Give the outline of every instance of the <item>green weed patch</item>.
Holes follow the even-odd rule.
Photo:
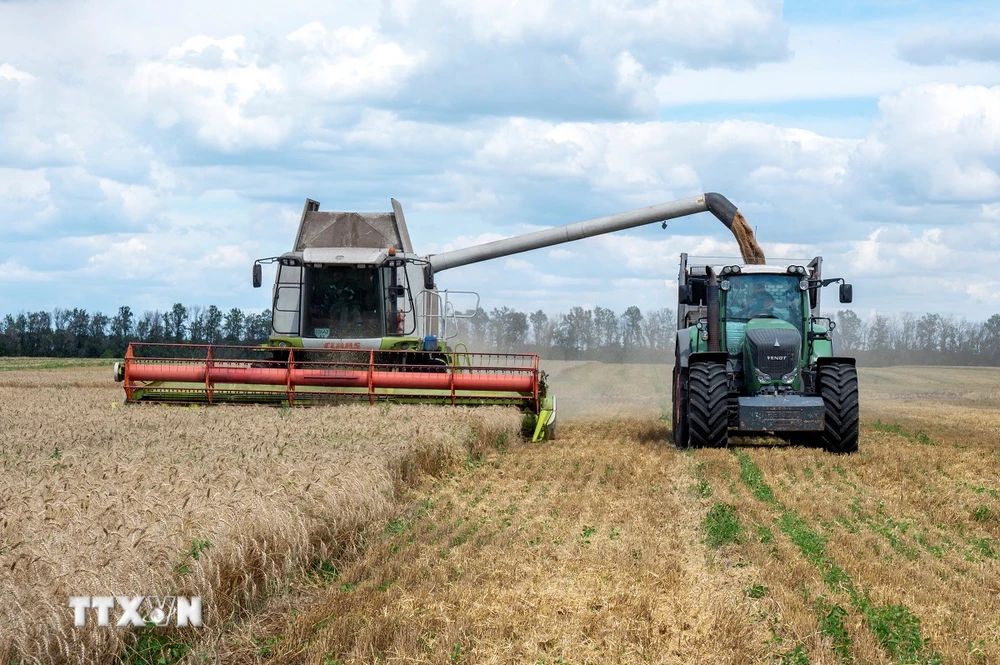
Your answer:
[[[706,543],[712,547],[717,548],[726,544],[740,542],[743,530],[738,520],[735,507],[729,504],[717,503],[712,506],[702,523],[705,534]]]
[[[877,431],[885,433],[897,435],[919,444],[933,446],[939,445],[923,430],[918,430],[915,432],[909,432],[897,423],[884,423],[879,419],[870,425]]]
[[[866,589],[857,590],[849,573],[839,566],[826,551],[826,539],[801,518],[796,511],[787,507],[775,498],[773,491],[763,478],[763,473],[746,452],[736,453],[740,464],[742,480],[752,493],[777,512],[779,528],[799,550],[803,557],[818,569],[824,581],[832,591],[847,593],[855,609],[864,617],[865,624],[879,643],[900,663],[916,663],[937,664],[942,662],[942,657],[931,649],[927,639],[922,637],[919,618],[902,605],[876,605]],[[825,613],[821,612],[820,630],[838,634],[838,625],[842,628],[846,610],[836,611],[832,607]],[[849,642],[841,642],[849,655]]]

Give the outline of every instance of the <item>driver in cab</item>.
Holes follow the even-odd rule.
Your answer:
[[[766,289],[765,285],[761,282],[756,282],[753,286],[750,294],[747,300],[746,313],[747,318],[763,315],[769,316],[773,316],[774,298]]]

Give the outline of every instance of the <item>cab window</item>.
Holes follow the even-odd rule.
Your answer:
[[[361,268],[346,266],[322,266],[307,268],[306,291],[306,320],[303,333],[306,337],[337,339],[377,338],[383,335],[384,304],[379,271],[374,268]]]
[[[802,293],[799,288],[799,279],[793,276],[781,275],[735,275],[729,278],[730,288],[726,295],[726,321],[745,322],[755,318],[775,318],[783,320],[801,329],[802,325]]]

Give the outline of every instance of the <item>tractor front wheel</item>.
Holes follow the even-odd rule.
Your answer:
[[[728,391],[725,366],[718,363],[692,363],[689,369],[688,392],[688,434],[691,447],[726,447],[728,443]]]
[[[835,363],[819,367],[817,378],[820,394],[824,401],[824,430],[822,434],[822,442],[827,451],[833,453],[850,453],[858,451],[859,425],[859,399],[857,370],[855,366],[843,363]]]

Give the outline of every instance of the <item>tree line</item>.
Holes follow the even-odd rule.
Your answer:
[[[83,309],[56,309],[52,312],[41,311],[6,315],[0,323],[0,356],[89,357],[117,358],[123,356],[129,342],[256,345],[267,341],[271,323],[270,309],[257,313],[247,313],[237,307],[224,312],[214,305],[208,307],[188,306],[178,303],[166,312],[147,311],[138,316],[127,306],[121,306],[113,316],[98,312],[90,313]]]
[[[630,306],[620,314],[610,309],[598,306],[591,310],[578,306],[563,314],[550,315],[542,310],[526,313],[506,307],[496,308],[489,312],[482,310],[461,312],[457,320],[458,334],[454,339],[468,341],[470,348],[504,352],[528,351],[537,353],[545,358],[560,360],[602,360],[608,362],[662,362],[673,354],[676,320],[674,309],[662,308],[643,313],[638,306]]]
[[[861,363],[871,365],[919,364],[924,365],[979,365],[1000,366],[1000,314],[994,314],[984,321],[972,322],[959,317],[929,313],[919,316],[912,313],[889,315],[874,314],[866,320],[861,318],[852,310],[842,310],[836,314],[837,330],[844,353],[857,356]]]
[[[614,311],[599,307],[589,310],[576,306],[567,314],[549,316],[541,310],[528,314],[505,307],[486,312],[480,310],[475,318],[460,321],[460,338],[471,340],[475,347],[503,351],[531,351],[550,359],[591,359],[609,362],[672,362],[677,318],[671,308],[665,308],[643,313],[633,305],[618,316]],[[856,357],[865,365],[921,364],[942,365],[983,365],[1000,366],[1000,314],[995,314],[981,323],[952,316],[929,313],[919,316],[909,313],[891,315],[875,314],[864,320],[853,309],[839,310],[833,317],[840,354]]]
[[[188,306],[178,303],[165,312],[147,310],[138,316],[127,306],[122,306],[111,316],[78,308],[10,314],[0,320],[0,356],[99,357],[122,357],[129,342],[256,345],[266,342],[270,330],[271,310],[254,313],[235,308],[224,311],[215,306]],[[673,309],[663,308],[644,312],[632,305],[619,314],[608,308],[573,307],[569,312],[551,315],[541,310],[528,313],[507,307],[461,312],[448,333],[450,343],[465,341],[471,349],[507,352],[535,352],[546,358],[562,360],[601,360],[607,362],[668,362],[672,361],[676,320]],[[911,364],[1000,365],[1000,313],[980,322],[938,314],[875,314],[865,320],[849,309],[835,313],[840,353],[854,356],[867,365]]]

